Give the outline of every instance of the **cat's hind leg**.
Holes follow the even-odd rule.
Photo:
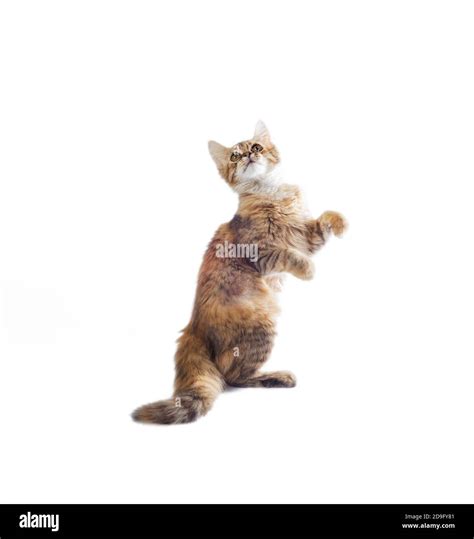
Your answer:
[[[261,372],[261,368],[268,358],[272,350],[275,333],[273,322],[267,318],[264,323],[250,326],[239,326],[237,331],[238,337],[233,344],[234,346],[221,354],[216,361],[227,385],[233,387],[295,387],[297,378],[289,371]]]

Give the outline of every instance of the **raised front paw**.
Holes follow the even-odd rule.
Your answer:
[[[311,280],[314,275],[314,265],[312,261],[307,257],[302,255],[295,255],[291,252],[290,259],[290,267],[289,271],[295,276],[300,279],[305,280]]]
[[[326,211],[319,217],[318,221],[323,231],[327,233],[332,231],[336,236],[340,237],[347,230],[348,224],[344,217],[339,213],[332,211]]]

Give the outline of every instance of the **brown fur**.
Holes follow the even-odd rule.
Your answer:
[[[343,217],[335,212],[324,212],[318,220],[307,217],[298,187],[283,184],[276,192],[254,191],[241,192],[237,213],[231,221],[219,227],[209,245],[200,269],[194,306],[190,322],[179,339],[175,358],[176,370],[174,398],[143,406],[134,412],[133,417],[138,421],[167,424],[189,422],[206,413],[219,393],[228,385],[242,387],[292,387],[297,383],[294,374],[286,372],[261,373],[260,368],[270,355],[275,335],[275,321],[278,311],[276,292],[279,288],[280,274],[287,272],[301,279],[311,279],[313,275],[313,264],[309,257],[323,246],[332,230],[339,237],[346,227]],[[271,166],[279,162],[279,155],[265,130],[263,135],[230,148],[210,144],[210,149],[222,176],[234,188],[239,181],[238,171],[245,163],[233,163],[228,159],[233,151],[249,152],[256,139],[265,145],[261,154]],[[258,245],[258,259],[244,258],[223,258],[216,256],[217,248],[226,242],[233,244]]]

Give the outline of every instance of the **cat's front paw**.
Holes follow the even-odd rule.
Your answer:
[[[294,259],[292,264],[291,273],[298,278],[304,280],[311,280],[314,275],[314,264],[309,258],[305,257],[299,257]]]
[[[327,211],[322,214],[318,220],[321,227],[325,232],[333,232],[335,236],[341,237],[348,227],[348,224],[346,220],[340,213],[332,211]]]

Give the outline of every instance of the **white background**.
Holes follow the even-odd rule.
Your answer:
[[[405,1],[226,1],[114,2],[2,2],[0,9],[0,502],[473,502],[474,467],[473,406],[473,279],[474,7],[471,2]],[[309,283],[288,277],[283,295],[279,335],[268,369],[291,369],[299,379],[295,390],[246,389],[224,393],[207,416],[194,424],[174,427],[142,426],[128,417],[135,406],[172,395],[174,341],[189,319],[200,258],[217,226],[233,217],[237,198],[219,177],[206,148],[210,137],[228,145],[251,136],[257,119],[265,120],[282,154],[287,181],[302,185],[315,217],[328,208],[344,212],[351,226],[344,240],[332,240],[316,257],[316,277]]]

